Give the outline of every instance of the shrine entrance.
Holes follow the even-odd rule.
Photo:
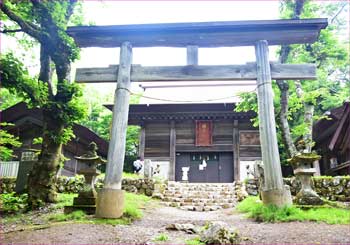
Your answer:
[[[270,63],[268,45],[284,45],[300,43],[312,43],[316,41],[321,30],[327,26],[327,19],[302,19],[298,20],[275,20],[191,23],[157,24],[114,26],[84,26],[72,27],[68,29],[68,34],[72,36],[80,47],[120,47],[119,65],[106,68],[87,68],[77,70],[76,82],[112,82],[117,83],[113,112],[112,128],[110,140],[104,188],[98,193],[97,209],[96,213],[97,217],[116,218],[122,216],[124,198],[121,184],[125,150],[126,132],[128,119],[129,101],[131,81],[143,82],[152,81],[183,81],[256,80],[257,84],[259,127],[262,157],[265,172],[262,199],[265,204],[273,204],[280,206],[291,204],[291,198],[290,191],[284,187],[283,182],[278,149],[273,101],[272,80],[276,79],[287,80],[316,79],[316,67],[312,64],[282,64]],[[172,66],[144,67],[137,65],[132,65],[132,47],[182,47],[187,48],[187,66]],[[235,46],[255,46],[256,62],[241,65],[207,66],[198,65],[198,48],[233,47]],[[170,160],[169,175],[174,181],[175,177],[176,147],[176,138],[175,121],[171,121],[170,134]],[[239,149],[233,148],[233,157],[239,157]]]

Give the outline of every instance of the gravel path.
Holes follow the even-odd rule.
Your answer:
[[[278,243],[317,244],[315,243],[328,244],[333,243],[350,244],[350,225],[328,225],[324,223],[304,222],[279,223],[275,224],[257,223],[251,220],[247,219],[241,214],[234,213],[232,209],[221,210],[212,212],[191,212],[169,207],[158,207],[160,208],[146,210],[143,219],[126,226],[120,225],[116,226],[108,225],[78,224],[60,224],[48,228],[37,230],[29,230],[12,232],[1,234],[1,244],[17,244],[21,243],[30,244],[110,244],[114,243],[133,244],[145,244],[160,243],[153,240],[160,234],[168,234],[169,240],[163,243],[170,244],[184,244],[186,240],[196,237],[196,235],[187,234],[180,231],[169,231],[165,230],[166,225],[173,223],[190,223],[201,226],[210,221],[220,220],[238,228],[241,235],[247,239],[243,243],[249,244],[256,243],[274,244]]]

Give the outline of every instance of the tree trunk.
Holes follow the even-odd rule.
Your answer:
[[[283,142],[287,151],[288,157],[293,157],[297,152],[296,148],[293,142],[288,121],[288,103],[289,89],[288,82],[284,80],[277,80],[276,82],[279,88],[281,93],[280,100],[281,106],[281,110],[279,119],[279,123],[281,127],[282,136]],[[305,0],[295,0],[295,4],[292,19],[299,19],[304,7]],[[279,59],[280,63],[286,63],[291,50],[291,47],[288,45],[282,45]]]
[[[43,140],[42,147],[38,162],[34,165],[28,179],[28,187],[29,201],[32,207],[35,208],[40,206],[46,202],[56,202],[56,185],[55,187],[56,178],[55,177],[59,169],[61,160],[62,143],[57,143],[53,140],[53,136],[57,136],[62,135],[64,127],[57,122],[52,116],[52,111],[47,110],[43,109],[43,120],[44,124],[43,129]]]
[[[312,136],[313,117],[314,109],[314,105],[306,102],[304,104],[305,115],[304,113],[304,121],[307,126],[307,130],[305,134],[303,135],[303,139],[305,143],[305,149],[307,153],[311,153],[313,145]]]
[[[296,148],[294,144],[291,136],[290,129],[288,121],[288,105],[289,97],[288,99],[289,93],[289,87],[287,81],[281,80],[276,80],[277,84],[281,92],[280,98],[281,108],[280,114],[279,116],[282,135],[282,137],[285,147],[286,148],[288,157],[293,157],[297,152]]]
[[[60,164],[63,160],[62,149],[62,143],[60,139],[64,132],[66,125],[61,120],[57,120],[57,114],[62,112],[58,110],[56,106],[51,104],[49,104],[42,107],[43,119],[43,132],[42,137],[43,139],[41,151],[37,164],[34,164],[33,168],[29,175],[27,185],[30,205],[34,208],[41,206],[44,202],[56,202],[57,197],[56,188],[56,177],[60,168]],[[70,74],[70,64],[69,60],[64,58],[64,55],[60,56],[63,58],[58,61],[54,60],[56,67],[56,73],[58,78],[57,85],[57,92],[55,96],[53,93],[51,81],[52,76],[51,61],[50,57],[46,51],[49,48],[42,44],[40,55],[41,67],[39,76],[39,80],[48,84],[49,96],[54,103],[61,103],[65,101],[70,101],[69,96],[63,88],[64,84],[64,80],[68,79]]]

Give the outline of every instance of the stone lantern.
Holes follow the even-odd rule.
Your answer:
[[[88,214],[94,214],[96,209],[96,199],[97,195],[96,191],[94,187],[95,179],[100,173],[100,172],[97,168],[98,165],[107,163],[104,159],[97,155],[97,146],[95,142],[91,142],[86,153],[80,156],[75,157],[82,165],[86,167],[79,170],[78,174],[84,175],[85,181],[83,188],[78,194],[78,197],[74,197],[73,206],[65,206],[65,213],[69,213],[76,210],[82,210]]]
[[[322,157],[313,152],[307,153],[303,152],[296,155],[288,161],[293,165],[294,169],[294,173],[301,182],[301,190],[297,194],[295,200],[296,204],[303,205],[322,205],[323,201],[316,192],[312,189],[311,178],[316,172],[316,169],[311,167],[313,163]]]

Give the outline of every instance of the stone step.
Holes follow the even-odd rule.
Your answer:
[[[212,211],[217,210],[223,208],[230,208],[235,206],[236,202],[236,198],[234,185],[231,183],[189,183],[169,182],[168,185],[163,194],[163,203],[168,206],[178,207],[184,210],[197,211]]]

